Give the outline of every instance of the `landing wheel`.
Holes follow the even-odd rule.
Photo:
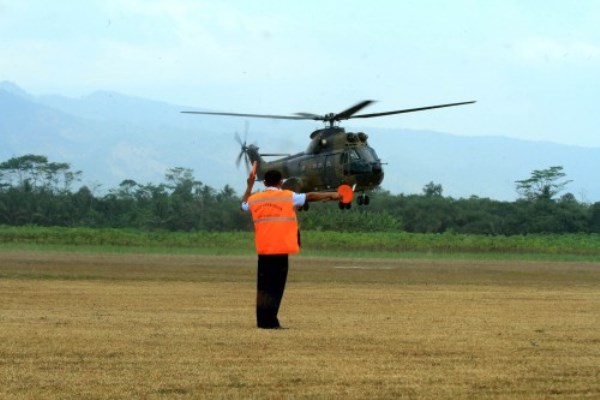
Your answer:
[[[369,205],[370,201],[370,199],[368,195],[365,195],[364,193],[357,197],[357,204],[360,205]]]
[[[348,209],[350,209],[352,204],[350,203],[345,203],[339,202],[338,205],[341,210]]]

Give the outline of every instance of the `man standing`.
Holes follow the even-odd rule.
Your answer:
[[[299,232],[295,209],[308,202],[340,200],[340,195],[336,192],[310,192],[305,194],[297,193],[287,190],[282,190],[282,174],[277,170],[268,170],[264,176],[265,190],[251,195],[255,177],[252,172],[247,180],[247,188],[243,198],[242,209],[251,212],[255,229],[255,243],[258,256],[257,287],[256,315],[258,328],[267,329],[287,329],[280,325],[277,315],[283,295],[288,272],[288,255],[299,252]]]

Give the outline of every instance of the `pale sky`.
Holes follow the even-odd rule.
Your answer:
[[[348,122],[344,125],[433,130],[469,136],[499,135],[528,140],[545,141],[600,148],[600,1],[529,0],[373,1],[149,0],[0,0],[0,80],[12,81],[34,95],[59,94],[80,98],[100,89],[182,105],[231,112],[276,114],[337,112],[368,98],[378,102],[363,111],[368,113],[477,99],[476,105]]]

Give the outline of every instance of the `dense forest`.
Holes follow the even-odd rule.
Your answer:
[[[231,231],[252,229],[250,217],[240,210],[240,197],[229,185],[217,190],[196,180],[191,169],[179,167],[167,169],[164,182],[141,184],[129,178],[103,195],[96,195],[86,185],[73,190],[83,173],[71,169],[68,163],[50,162],[44,155],[24,155],[0,163],[0,225],[18,226],[23,225],[79,227],[124,228],[177,231]],[[515,181],[515,189],[520,196],[517,201],[508,202],[476,197],[456,199],[443,196],[443,185],[430,182],[424,185],[422,194],[405,195],[379,190],[371,194],[371,204],[342,211],[333,203],[311,204],[309,212],[298,212],[302,229],[358,232],[381,231],[399,231],[417,233],[443,233],[447,232],[498,235],[517,235],[539,233],[600,233],[600,202],[589,204],[578,202],[574,195],[565,191],[569,181],[560,166],[554,166],[546,169],[533,171],[530,178]]]

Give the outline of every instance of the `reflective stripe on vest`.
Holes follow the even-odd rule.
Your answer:
[[[298,227],[295,210],[293,203],[293,192],[286,190],[269,190],[252,195],[248,200],[249,208],[252,214],[255,230],[255,239],[256,249],[258,254],[290,254],[299,252],[298,239]]]
[[[274,221],[296,221],[296,218],[292,217],[264,217],[266,218],[262,218],[254,220],[254,223],[273,222]]]

